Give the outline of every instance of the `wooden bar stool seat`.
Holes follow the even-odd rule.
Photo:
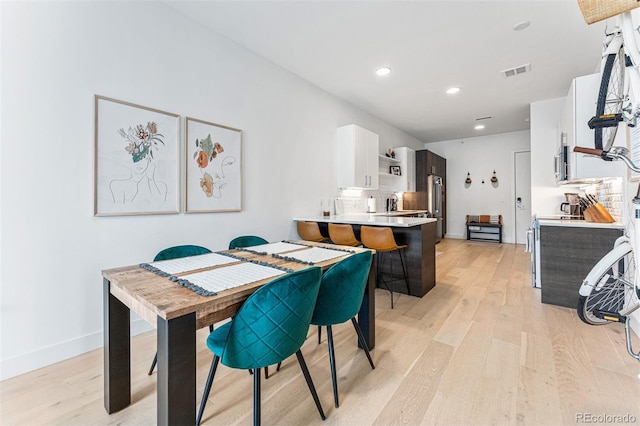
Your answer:
[[[388,283],[404,279],[407,290],[407,294],[411,295],[406,269],[402,253],[403,249],[408,247],[405,245],[398,245],[394,237],[391,227],[366,226],[362,226],[360,230],[361,237],[364,247],[376,250],[378,253],[376,263],[376,273],[378,282],[382,284],[390,292],[391,298],[391,307],[393,310],[394,302],[393,291]],[[393,274],[393,264],[391,257],[391,252],[397,252],[400,259],[403,275],[399,277]],[[381,257],[385,253],[389,253],[390,273],[387,280],[383,275],[380,268]]]
[[[338,245],[352,246],[357,247],[363,244],[356,238],[352,225],[346,224],[339,224],[329,223],[328,225],[329,237],[332,242]]]
[[[324,237],[321,233],[317,222],[297,221],[297,230],[298,234],[303,240],[315,242],[319,242],[328,241],[328,238]]]

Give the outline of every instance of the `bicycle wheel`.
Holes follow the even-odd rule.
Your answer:
[[[632,248],[628,243],[615,248],[599,261],[588,275],[580,289],[580,296],[577,307],[577,314],[583,322],[593,325],[600,325],[615,321],[615,316],[623,309],[630,298],[633,291],[635,274],[635,262]]]
[[[610,54],[607,56],[603,70],[596,108],[596,118],[611,117],[621,113],[624,99],[624,74],[626,61],[622,46],[616,54]],[[617,129],[617,122],[610,126],[594,128],[595,142],[595,148],[608,151],[614,141]]]

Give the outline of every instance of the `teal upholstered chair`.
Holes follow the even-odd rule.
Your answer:
[[[231,321],[220,327],[210,334],[207,340],[207,345],[214,355],[195,424],[200,424],[219,361],[230,368],[253,370],[254,390],[254,425],[260,424],[260,369],[279,362],[295,353],[320,415],[324,421],[325,416],[300,349],[306,338],[316,303],[321,279],[321,269],[315,266],[279,277],[261,287],[248,298]]]
[[[363,334],[355,317],[359,312],[363,299],[373,255],[369,250],[351,256],[334,265],[324,273],[315,309],[310,323],[319,326],[319,333],[322,326],[326,326],[334,396],[335,407],[339,407],[334,348],[332,334],[332,325],[342,323],[351,320],[359,339],[360,344],[364,350],[373,370],[375,367]]]
[[[154,258],[154,262],[192,256],[210,253],[212,251],[202,246],[192,245],[180,245],[167,248],[160,251]],[[148,375],[151,375],[157,363],[157,353],[156,353],[149,370]],[[213,325],[210,325],[210,330],[213,331]]]
[[[229,249],[241,248],[254,246],[268,243],[268,241],[263,238],[256,236],[250,235],[245,236],[240,236],[233,239],[229,244]]]

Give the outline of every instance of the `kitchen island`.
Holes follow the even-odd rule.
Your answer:
[[[322,234],[328,237],[328,223],[348,224],[352,225],[357,238],[360,239],[360,226],[386,226],[392,228],[396,242],[400,245],[407,245],[404,254],[407,270],[408,279],[411,295],[422,297],[436,285],[435,262],[435,236],[436,218],[414,217],[423,214],[419,211],[396,211],[396,212],[361,214],[354,214],[323,216],[306,216],[294,217],[294,221],[309,221],[318,222]],[[389,284],[392,291],[407,294],[405,283],[401,280]],[[401,273],[402,270],[396,255],[392,253],[395,273]],[[383,272],[388,273],[389,269],[388,262],[384,262]]]

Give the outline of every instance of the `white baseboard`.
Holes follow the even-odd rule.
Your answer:
[[[101,331],[63,342],[12,358],[0,361],[0,381],[13,377],[71,358],[96,349],[103,347],[103,332]],[[131,321],[131,335],[134,336],[154,329],[153,327],[141,319],[136,319]]]

